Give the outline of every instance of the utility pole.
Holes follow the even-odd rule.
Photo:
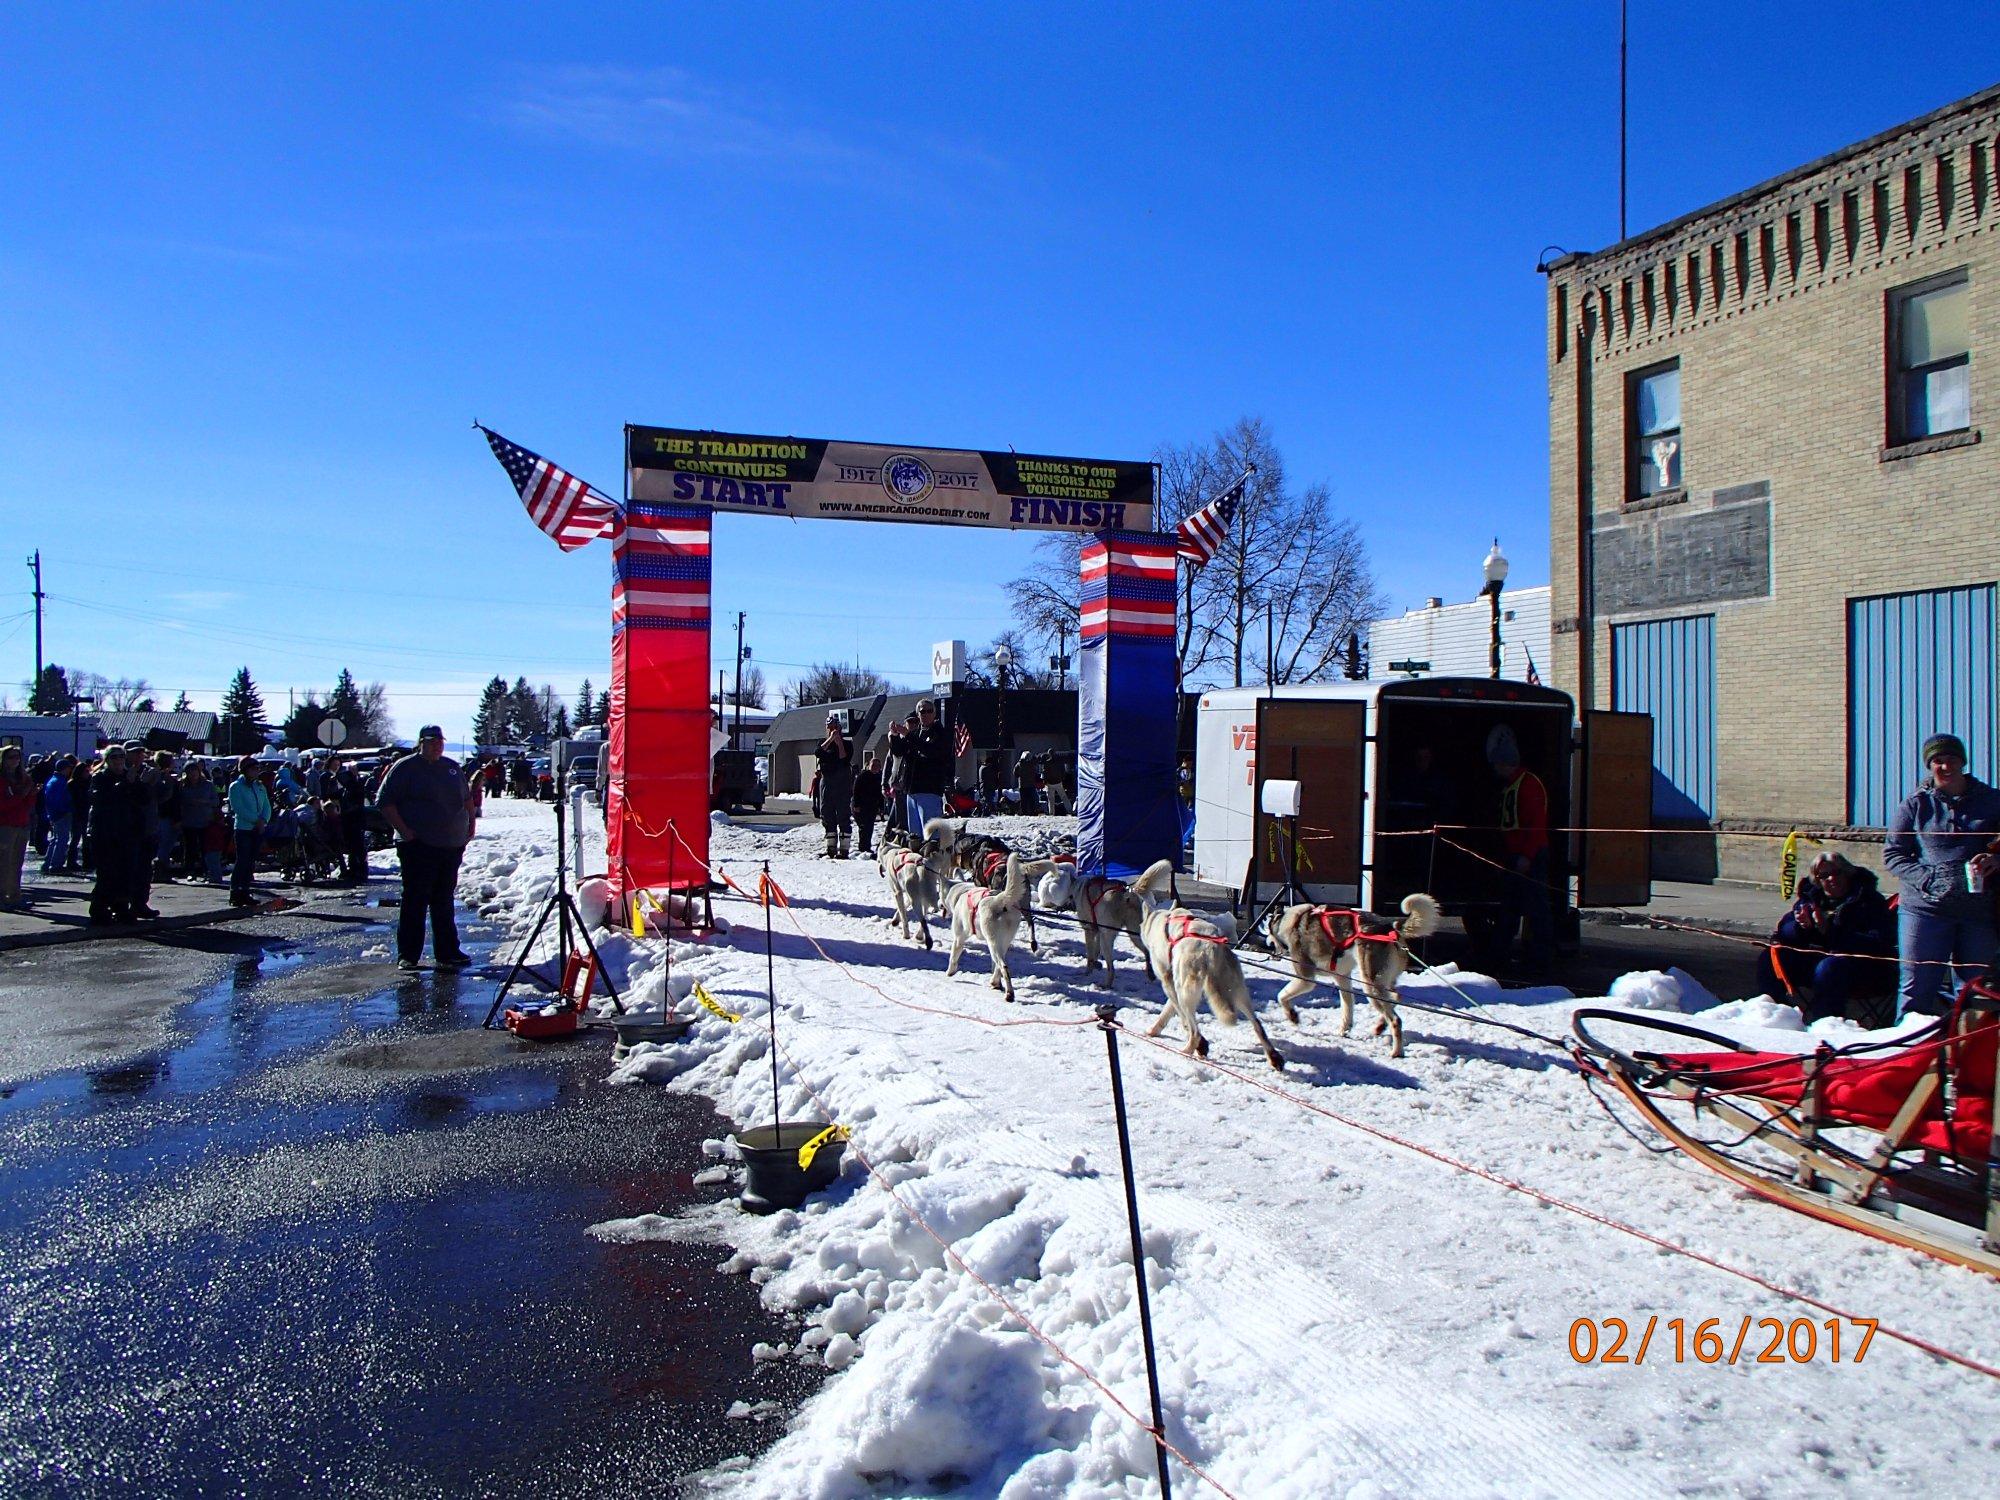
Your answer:
[[[34,578],[35,640],[35,676],[31,690],[31,700],[39,696],[44,665],[43,656],[43,603],[45,596],[42,586],[41,558],[38,548],[28,561]]]
[[[1068,656],[1066,650],[1066,620],[1058,623],[1058,650],[1056,661],[1059,677],[1058,691],[1066,690],[1066,673],[1068,662]]]
[[[743,641],[745,614],[739,610],[737,617],[736,683],[731,748],[735,748],[741,729],[742,689],[742,665],[745,655]]]

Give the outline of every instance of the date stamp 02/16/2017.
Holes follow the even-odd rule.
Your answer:
[[[1567,1341],[1572,1359],[1578,1364],[1633,1365],[1646,1363],[1755,1364],[1861,1363],[1877,1330],[1878,1320],[1854,1318],[1761,1318],[1746,1314],[1737,1320],[1646,1317],[1643,1322],[1615,1317],[1574,1319]]]

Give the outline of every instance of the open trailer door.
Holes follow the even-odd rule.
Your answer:
[[[1651,823],[1653,723],[1651,714],[1590,709],[1582,713],[1582,743],[1578,899],[1579,907],[1641,906],[1650,902]]]
[[[1282,886],[1286,872],[1281,822],[1262,813],[1262,786],[1265,780],[1296,780],[1302,783],[1296,877],[1310,900],[1326,903],[1358,901],[1362,863],[1363,778],[1366,749],[1367,704],[1358,700],[1269,698],[1258,700],[1251,888],[1258,908]]]

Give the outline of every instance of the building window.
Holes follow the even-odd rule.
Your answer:
[[[1889,293],[1891,377],[1889,396],[1889,442],[1902,444],[1970,428],[1969,347],[1969,293],[1964,271]]]
[[[1680,369],[1677,361],[1633,374],[1629,383],[1629,498],[1640,499],[1682,488],[1684,449],[1682,438]]]

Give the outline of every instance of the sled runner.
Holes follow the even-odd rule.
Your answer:
[[[1606,1079],[1677,1148],[1735,1183],[1786,1207],[1992,1275],[2000,1276],[2000,1150],[1995,1144],[1996,1053],[2000,1053],[2000,970],[1964,986],[1947,1016],[1920,1031],[1888,1042],[1795,1053],[1762,1052],[1680,1021],[1627,1011],[1583,1008],[1573,1018],[1579,1066],[1590,1076]],[[1696,1133],[1705,1116],[1716,1127]]]

